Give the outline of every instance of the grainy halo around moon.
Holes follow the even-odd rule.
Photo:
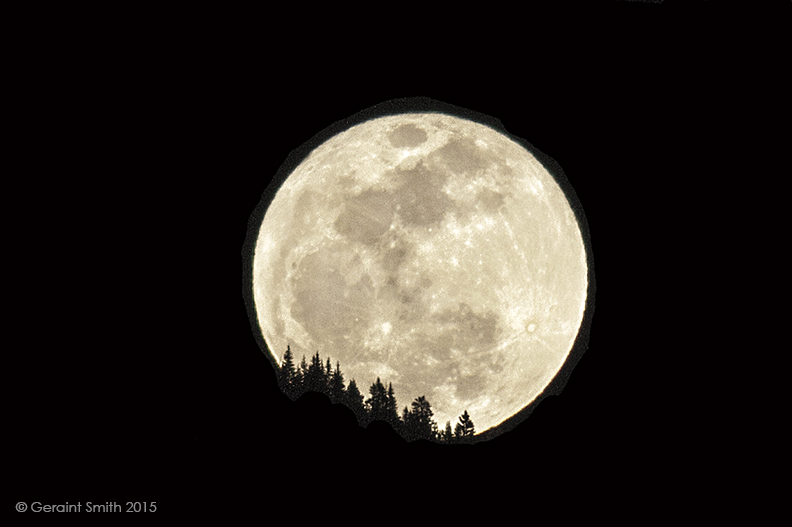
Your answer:
[[[393,386],[401,409],[422,394],[429,400],[440,429],[467,409],[479,432],[495,426],[519,412],[541,394],[564,364],[577,336],[586,303],[587,279],[586,251],[576,218],[561,188],[528,150],[493,128],[443,113],[412,113],[376,118],[349,128],[317,147],[287,178],[268,207],[256,240],[253,267],[253,298],[262,335],[279,363],[288,344],[298,359],[316,353],[340,362],[347,382],[354,378],[364,392],[377,377]]]

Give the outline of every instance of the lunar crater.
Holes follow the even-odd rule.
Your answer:
[[[420,162],[414,169],[406,170],[396,170],[395,179],[399,182],[399,186],[394,194],[393,198],[399,207],[397,213],[405,226],[430,228],[440,223],[446,212],[453,209],[454,203],[443,190],[443,184],[448,176],[429,169]]]
[[[351,240],[358,241],[365,244],[372,244],[390,229],[394,212],[393,203],[387,192],[367,190],[358,195],[351,196],[345,204],[342,211],[336,219],[333,225],[337,232]]]
[[[416,147],[426,142],[428,136],[424,130],[411,123],[399,126],[395,130],[388,134],[388,139],[391,145],[395,147],[404,148],[402,147],[412,148]]]
[[[468,177],[472,177],[478,175],[486,169],[492,164],[492,160],[484,149],[478,146],[475,141],[468,137],[454,136],[445,145],[438,149],[430,155],[430,161],[434,164],[445,167],[453,173],[459,175],[464,175]]]

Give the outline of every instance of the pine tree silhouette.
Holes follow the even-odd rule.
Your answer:
[[[332,378],[333,372],[330,357],[328,357],[325,368],[326,383],[323,392],[329,396],[330,396],[330,386]]]
[[[370,420],[380,420],[388,422],[389,420],[389,415],[388,410],[389,404],[388,393],[381,381],[379,376],[369,389],[370,397],[366,402],[368,408]]]
[[[436,432],[437,426],[432,418],[433,414],[430,404],[423,395],[413,401],[411,409],[405,408],[403,428],[403,436],[409,441],[413,441],[421,439],[432,440],[436,438]]]
[[[443,442],[449,443],[453,442],[454,437],[453,432],[450,421],[447,421],[444,431],[440,435],[439,439]]]
[[[342,373],[340,370],[340,364],[337,362],[335,371],[329,377],[329,395],[333,403],[342,403],[346,402],[346,391],[344,383],[344,378]]]
[[[364,404],[364,397],[360,392],[354,379],[352,379],[346,389],[346,404],[355,414],[358,420],[359,424],[364,425],[368,423],[368,414]]]
[[[281,389],[287,396],[293,399],[296,392],[297,375],[292,353],[288,345],[278,372],[278,382]]]
[[[454,435],[457,442],[470,442],[470,441],[475,433],[475,427],[466,409],[459,418],[459,421],[456,426]]]
[[[322,393],[324,393],[327,385],[327,378],[324,366],[319,355],[319,351],[311,358],[311,364],[308,366],[304,381],[305,391],[312,391]]]
[[[309,365],[304,354],[300,366],[295,366],[293,354],[288,344],[281,365],[277,373],[278,383],[285,394],[294,400],[307,391],[312,391],[326,394],[333,403],[343,403],[352,410],[361,426],[366,426],[375,420],[380,420],[388,423],[408,441],[423,439],[448,443],[470,442],[475,432],[475,427],[466,409],[460,417],[452,433],[450,421],[446,423],[444,430],[438,430],[429,401],[422,395],[412,402],[411,408],[405,407],[400,418],[397,408],[398,406],[392,383],[386,389],[379,376],[369,389],[370,398],[365,401],[354,379],[350,380],[349,384],[345,389],[344,378],[338,360],[334,371],[330,358],[324,364],[317,350]]]
[[[297,397],[303,394],[306,390],[306,379],[308,368],[305,355],[303,355],[300,366],[296,372],[296,381],[295,392]]]
[[[386,397],[385,419],[397,432],[401,432],[401,420],[398,413],[397,403],[394,390],[390,382],[389,385]]]

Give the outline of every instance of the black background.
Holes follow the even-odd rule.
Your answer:
[[[414,496],[450,491],[462,505],[471,487],[480,494],[527,493],[548,484],[563,494],[578,485],[593,489],[604,476],[634,490],[662,473],[709,478],[716,463],[706,431],[722,422],[710,384],[716,364],[706,343],[710,329],[723,322],[710,313],[721,276],[711,264],[739,222],[723,204],[734,177],[778,146],[769,140],[754,144],[757,134],[776,119],[782,85],[781,39],[769,13],[748,13],[690,3],[686,6],[617,2],[571,16],[537,14],[512,27],[499,14],[491,24],[463,17],[439,35],[429,21],[417,16],[405,29],[374,31],[352,23],[329,24],[316,34],[298,24],[279,33],[283,19],[262,13],[259,26],[237,15],[215,19],[208,13],[178,16],[149,31],[133,30],[111,51],[97,51],[108,36],[84,43],[96,55],[47,49],[49,80],[33,92],[38,118],[57,145],[45,161],[64,174],[36,204],[46,226],[35,243],[50,292],[33,292],[31,342],[12,395],[14,483],[16,501],[158,501],[161,512],[194,510],[320,496],[351,511],[379,492],[397,508]],[[499,119],[508,133],[521,137],[560,165],[582,205],[589,230],[597,289],[588,345],[560,395],[546,398],[523,423],[489,442],[455,447],[403,442],[386,425],[360,428],[349,411],[316,394],[291,402],[277,390],[273,366],[259,347],[244,294],[249,221],[269,183],[293,151],[330,126],[383,101],[420,95]]]

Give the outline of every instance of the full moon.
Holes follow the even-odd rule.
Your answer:
[[[339,362],[346,381],[355,379],[363,394],[378,376],[386,386],[392,383],[401,410],[419,396],[426,396],[440,429],[467,410],[479,432],[498,426],[534,401],[558,374],[570,354],[583,318],[587,292],[587,257],[580,226],[564,192],[543,165],[524,147],[493,127],[444,113],[401,113],[370,119],[338,133],[312,151],[290,174],[272,199],[258,231],[253,256],[253,295],[258,325],[277,364],[289,345],[297,361],[317,353]]]

